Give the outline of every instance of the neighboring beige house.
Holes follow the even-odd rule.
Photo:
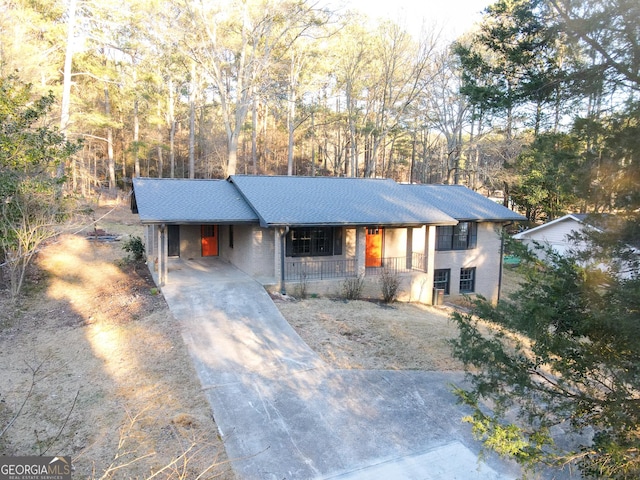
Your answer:
[[[430,303],[443,294],[451,299],[467,294],[480,294],[495,302],[498,298],[501,272],[501,229],[506,223],[525,220],[522,216],[462,186],[452,185],[402,185],[391,180],[332,177],[257,176],[234,175],[225,180],[200,180],[136,178],[133,184],[132,207],[145,227],[145,242],[148,260],[157,271],[160,284],[170,281],[171,262],[195,260],[204,257],[220,257],[253,277],[271,290],[290,291],[301,282],[306,282],[309,293],[337,293],[346,278],[359,276],[364,278],[368,294],[378,295],[380,291],[378,281],[381,271],[388,270],[401,277],[400,299]]]

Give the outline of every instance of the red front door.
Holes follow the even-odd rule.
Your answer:
[[[203,257],[210,256],[218,256],[218,225],[201,225],[201,239],[202,255]]]
[[[382,256],[383,234],[383,228],[375,228],[367,228],[366,241],[366,252],[365,267],[382,267]]]

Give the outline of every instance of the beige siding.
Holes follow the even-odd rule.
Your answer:
[[[186,260],[192,258],[199,258],[202,256],[201,237],[201,225],[182,225],[180,228],[180,257]]]
[[[479,223],[477,234],[477,247],[469,250],[441,251],[435,251],[435,269],[450,269],[450,298],[458,298],[462,296],[460,292],[460,269],[476,267],[475,293],[480,294],[493,302],[497,302],[501,258],[500,251],[501,244],[498,226],[493,223]]]
[[[389,258],[396,257],[402,257],[406,255],[407,239],[407,228],[385,228],[384,231],[383,257]]]
[[[552,224],[546,226],[529,234],[523,231],[522,237],[522,241],[533,250],[534,246],[534,241],[545,246],[549,245],[557,252],[561,254],[565,253],[568,248],[577,248],[579,251],[588,247],[582,242],[577,243],[568,241],[568,236],[576,232],[582,232],[583,226],[571,218],[566,218],[565,220]],[[540,253],[539,256],[544,258],[544,254]]]
[[[276,231],[262,228],[256,225],[233,225],[233,248],[229,243],[229,226],[220,226],[220,256],[263,283],[272,283],[280,272],[276,273],[274,259],[276,252],[275,237],[278,235]]]
[[[542,243],[547,242],[551,244],[562,244],[566,243],[567,237],[569,235],[573,232],[582,230],[582,225],[571,218],[567,218],[554,224],[546,226],[528,235],[526,231],[521,235],[525,238],[535,240]]]

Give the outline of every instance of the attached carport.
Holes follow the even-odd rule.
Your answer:
[[[136,178],[133,182],[133,190],[131,200],[132,211],[138,214],[145,229],[145,243],[148,265],[153,264],[153,268],[157,273],[159,285],[163,286],[168,282],[169,230],[172,226],[211,226],[253,224],[258,224],[258,217],[238,192],[236,188],[225,180],[193,180],[185,183],[183,179],[156,179]],[[179,252],[183,246],[179,246]]]

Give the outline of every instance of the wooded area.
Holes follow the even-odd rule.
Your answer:
[[[394,22],[366,20],[362,11],[334,11],[310,0],[199,2],[188,0],[133,0],[128,2],[80,0],[6,0],[0,14],[1,76],[16,74],[38,94],[53,92],[57,102],[48,119],[72,140],[82,139],[83,149],[66,164],[69,190],[85,194],[96,188],[126,188],[133,176],[219,178],[235,173],[390,177],[403,182],[462,183],[488,194],[504,193],[505,203],[517,204],[531,220],[554,217],[566,211],[611,211],[637,177],[637,145],[629,129],[636,128],[638,113],[638,6],[631,0],[609,2],[557,0],[501,0],[488,8],[479,27],[450,45],[440,41],[436,28],[424,28],[419,38]]]
[[[568,212],[615,214],[589,220],[603,229],[586,232],[587,250],[563,257],[548,252],[546,262],[507,243],[522,260],[523,283],[515,294],[494,306],[476,298],[472,312],[452,315],[461,333],[453,352],[472,372],[470,389],[457,391],[462,401],[475,409],[469,420],[486,445],[527,465],[576,465],[586,477],[631,479],[640,476],[640,388],[640,260],[640,2],[632,0],[499,0],[486,9],[481,23],[449,45],[439,39],[437,29],[424,28],[419,37],[394,22],[368,20],[361,12],[334,11],[313,0],[233,0],[210,2],[191,0],[4,0],[0,6],[0,251],[12,298],[17,297],[29,263],[41,243],[57,233],[56,226],[80,210],[77,200],[105,192],[129,192],[132,177],[223,178],[233,173],[386,177],[402,182],[462,184],[503,199],[504,204],[524,213],[531,222],[550,220]],[[554,444],[557,429],[590,438],[573,446]],[[478,319],[498,327],[498,333],[487,338]],[[494,407],[488,414],[483,401]]]

